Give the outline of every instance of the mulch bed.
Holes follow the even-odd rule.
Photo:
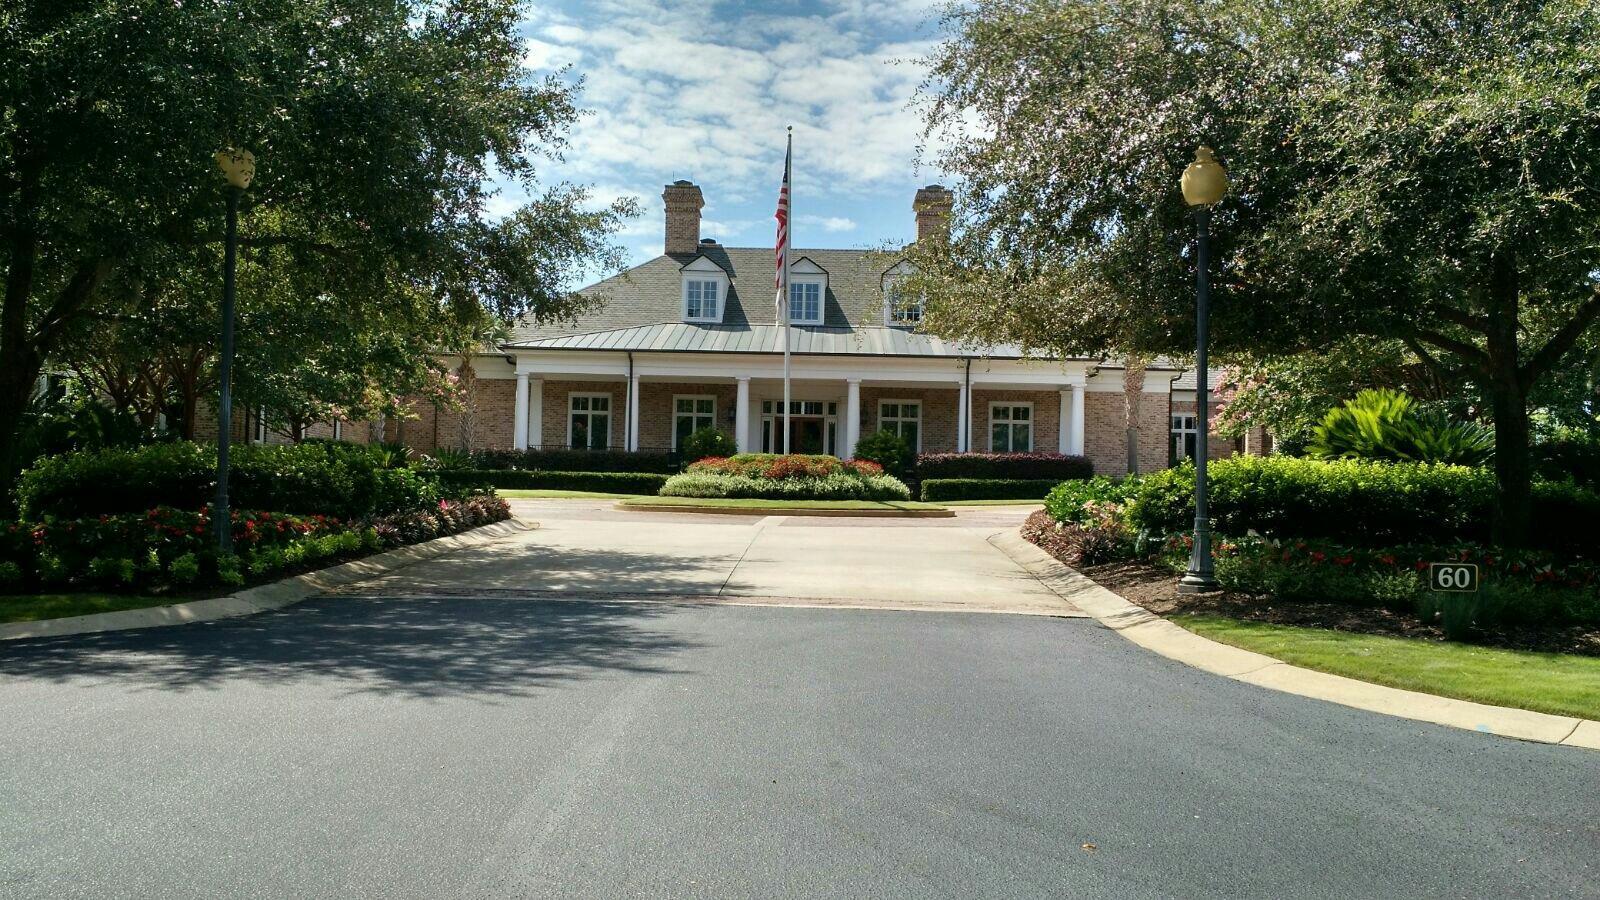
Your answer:
[[[1077,544],[1070,532],[1059,531],[1046,511],[1033,512],[1022,527],[1022,537],[1111,591],[1156,614],[1197,613],[1258,622],[1441,641],[1445,640],[1442,629],[1408,612],[1333,603],[1281,602],[1270,596],[1231,591],[1197,595],[1177,594],[1177,575],[1170,570],[1139,559],[1079,567]],[[1584,626],[1538,628],[1510,626],[1490,632],[1480,632],[1475,643],[1509,649],[1600,656],[1600,629]]]

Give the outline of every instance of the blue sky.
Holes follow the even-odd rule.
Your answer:
[[[733,246],[769,246],[774,236],[773,209],[782,167],[784,126],[795,125],[795,247],[873,247],[914,237],[911,203],[916,186],[942,179],[927,163],[916,168],[922,120],[908,105],[924,73],[917,61],[931,48],[937,29],[934,0],[782,0],[690,3],[671,0],[573,0],[538,3],[521,29],[527,40],[526,65],[536,75],[571,66],[569,77],[583,77],[580,105],[591,112],[574,128],[564,162],[544,169],[541,180],[590,184],[599,199],[638,196],[645,210],[620,236],[637,264],[661,252],[661,190],[666,183],[684,177],[700,185],[705,195],[702,234]]]

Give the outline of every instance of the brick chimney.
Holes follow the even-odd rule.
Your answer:
[[[941,185],[933,184],[919,189],[916,193],[913,204],[916,220],[918,241],[948,234],[950,217],[953,201],[951,193]]]
[[[700,221],[703,198],[700,188],[688,180],[679,180],[666,186],[662,196],[665,208],[665,234],[664,251],[668,254],[692,254],[697,252],[700,241]]]

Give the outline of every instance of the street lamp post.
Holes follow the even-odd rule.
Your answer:
[[[1209,261],[1209,227],[1211,207],[1223,199],[1228,186],[1226,172],[1210,147],[1202,146],[1196,150],[1195,160],[1186,167],[1181,178],[1181,188],[1185,200],[1194,210],[1197,233],[1196,268],[1197,317],[1196,362],[1196,477],[1195,514],[1192,551],[1188,570],[1178,583],[1179,593],[1201,593],[1220,589],[1214,575],[1209,523],[1207,478],[1209,419],[1208,331],[1209,301],[1208,269]]]
[[[226,215],[221,347],[219,368],[220,394],[218,408],[217,488],[213,508],[213,526],[219,552],[231,552],[232,544],[228,489],[232,407],[231,372],[234,353],[234,319],[237,242],[237,218],[239,199],[252,180],[254,173],[254,158],[250,151],[242,149],[224,149],[214,156],[228,183]]]

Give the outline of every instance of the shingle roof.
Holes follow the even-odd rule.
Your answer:
[[[555,335],[510,342],[507,347],[534,349],[681,352],[762,353],[781,352],[781,325],[711,325],[670,322],[564,335]],[[1020,358],[1020,350],[1013,345],[985,348],[968,347],[901,328],[882,327],[847,328],[792,326],[790,352],[805,355],[841,355]]]
[[[544,325],[521,323],[514,330],[509,344],[516,345],[538,338],[682,321],[680,268],[702,255],[728,272],[730,280],[722,326],[738,327],[775,324],[774,283],[774,256],[772,248],[740,248],[704,245],[698,254],[666,254],[578,291],[580,295],[599,299],[604,304],[575,323]],[[898,261],[893,254],[863,249],[843,250],[791,249],[792,259],[808,258],[829,273],[823,326],[841,329],[881,326],[883,322],[882,275]]]

